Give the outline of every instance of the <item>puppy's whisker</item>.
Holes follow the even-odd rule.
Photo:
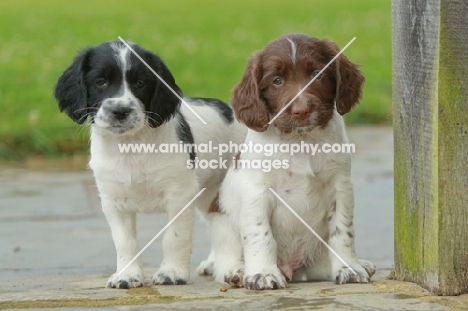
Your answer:
[[[97,107],[82,107],[84,108],[80,108],[73,111],[75,112],[79,112],[83,110],[90,110],[94,109],[96,110],[99,108]]]
[[[76,129],[76,135],[81,138],[85,138],[89,136],[89,127],[90,123],[91,122],[87,121],[84,123],[79,125]],[[85,132],[88,131],[88,133]]]
[[[149,114],[153,114],[160,118],[162,117],[157,113],[149,111],[145,111],[145,113]]]
[[[152,122],[158,123],[157,120],[149,116],[146,116],[145,122],[146,123],[144,124],[149,126],[149,121],[154,121]]]
[[[152,121],[157,124],[161,123],[163,122],[163,118],[158,114],[154,112],[149,111],[145,111],[147,117],[146,118],[146,122],[151,121]],[[157,119],[153,118],[147,114],[153,114],[157,116],[160,120],[159,122]]]
[[[85,114],[78,119],[77,122],[79,123],[83,121],[81,120],[87,120],[87,119],[90,114],[91,113],[87,113]]]
[[[81,125],[78,129],[78,136],[84,139],[87,138],[89,139],[89,127],[86,123],[86,125]]]
[[[87,110],[87,113],[86,113],[77,120],[77,122],[82,122],[82,121],[87,119],[88,117],[88,116],[92,115],[93,112],[97,112],[99,108],[100,107],[96,107],[93,106],[89,107],[85,107],[74,110],[73,113],[76,113],[85,110]]]

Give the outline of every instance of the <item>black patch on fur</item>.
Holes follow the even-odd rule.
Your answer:
[[[183,96],[181,89],[177,85],[173,76],[160,57],[150,52],[144,50],[140,48],[136,48],[135,50],[165,82],[169,85],[170,89],[162,82],[139,60],[134,60],[138,65],[135,71],[144,71],[147,76],[152,75],[152,77],[156,78],[156,87],[152,95],[151,101],[147,100],[143,101],[149,120],[150,127],[157,127],[171,120],[178,111],[181,103],[179,98]],[[174,91],[179,97],[175,95],[172,91]]]
[[[352,233],[348,231],[347,234],[350,238],[353,238],[353,234]]]
[[[183,142],[184,146],[186,144],[194,145],[194,140],[190,126],[181,113],[177,113],[176,118],[178,122],[176,124],[176,132],[179,140]],[[193,165],[196,157],[196,155],[195,150],[191,148],[189,152],[190,160]],[[194,165],[191,166],[194,167]]]
[[[84,49],[75,57],[71,65],[65,70],[55,86],[54,91],[54,95],[58,103],[60,111],[65,113],[74,121],[79,124],[84,123],[87,119],[88,115],[87,90],[84,80],[84,75],[87,70],[88,65],[88,61],[92,54],[92,49]]]
[[[217,99],[211,98],[191,98],[194,100],[193,103],[195,105],[206,105],[211,107],[217,111],[224,121],[228,124],[232,123],[234,119],[233,112],[230,106],[227,104]]]
[[[341,229],[340,229],[337,225],[335,229],[331,235],[332,237],[340,235],[343,233]]]

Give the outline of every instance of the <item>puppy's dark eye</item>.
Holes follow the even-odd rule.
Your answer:
[[[276,77],[273,82],[273,84],[277,85],[281,85],[282,83],[282,78],[280,77]]]
[[[101,78],[102,79],[99,79],[95,82],[96,86],[102,89],[103,89],[107,88],[108,84],[108,83],[105,79]]]
[[[138,88],[140,89],[142,88],[146,85],[145,84],[143,81],[139,80],[138,80],[135,85],[137,89]]]
[[[313,70],[312,76],[316,78],[317,80],[321,78],[322,74],[319,75],[320,71],[321,70],[315,70],[314,72]]]

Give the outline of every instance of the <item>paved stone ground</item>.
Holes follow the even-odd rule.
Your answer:
[[[340,310],[446,310],[452,308],[462,310],[464,305],[468,305],[467,295],[453,299],[435,297],[413,284],[386,280],[393,262],[393,141],[391,128],[350,128],[349,137],[356,145],[352,173],[355,189],[356,207],[355,211],[356,245],[359,257],[373,261],[379,268],[372,284],[335,285],[331,282],[293,283],[285,290],[258,292],[230,288],[225,292],[220,291],[223,284],[214,283],[210,277],[199,277],[195,275],[195,266],[208,255],[209,249],[207,226],[199,217],[196,223],[191,282],[184,286],[151,286],[129,290],[104,289],[105,281],[115,268],[115,251],[108,226],[102,213],[91,173],[87,171],[44,170],[0,167],[0,309],[11,308],[67,308],[80,309],[84,307],[123,310],[137,310],[168,309],[172,310],[211,309],[253,309],[264,310],[277,309],[300,310],[305,309]],[[139,244],[144,246],[167,222],[165,215],[145,215],[138,218]],[[155,272],[161,260],[161,240],[157,239],[142,256],[149,285],[149,276]]]

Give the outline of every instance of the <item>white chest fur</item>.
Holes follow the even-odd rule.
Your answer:
[[[290,154],[278,152],[269,156],[257,153],[242,153],[241,159],[248,160],[260,159],[265,160],[287,160],[287,167],[273,170],[266,172],[260,169],[244,169],[230,170],[223,185],[221,196],[223,208],[234,220],[242,231],[249,232],[248,227],[252,228],[255,237],[256,226],[262,227],[266,216],[277,247],[278,264],[287,275],[307,263],[312,264],[321,253],[321,243],[268,188],[272,189],[318,234],[326,241],[329,237],[328,223],[327,219],[333,211],[335,207],[337,179],[343,176],[349,176],[351,155],[344,153],[330,153],[318,152],[314,155],[303,153]],[[245,143],[262,144],[313,144],[320,150],[324,144],[339,144],[348,143],[341,116],[336,116],[325,129],[316,129],[308,134],[298,136],[282,135],[274,127],[262,133],[249,131]],[[265,230],[262,234],[267,238],[268,230]]]
[[[118,209],[137,212],[149,212],[162,211],[168,197],[187,188],[196,189],[195,180],[195,172],[184,165],[189,158],[189,154],[181,153],[176,154],[148,153],[128,153],[120,152],[119,145],[127,143],[138,144],[159,144],[158,138],[162,137],[175,142],[177,138],[171,124],[167,124],[155,129],[149,129],[147,133],[141,133],[136,137],[127,137],[108,135],[103,135],[99,129],[92,129],[91,140],[91,159],[89,164],[94,173],[97,185],[101,195],[113,200]],[[158,130],[158,136],[153,132]],[[180,178],[185,176],[190,178]]]

